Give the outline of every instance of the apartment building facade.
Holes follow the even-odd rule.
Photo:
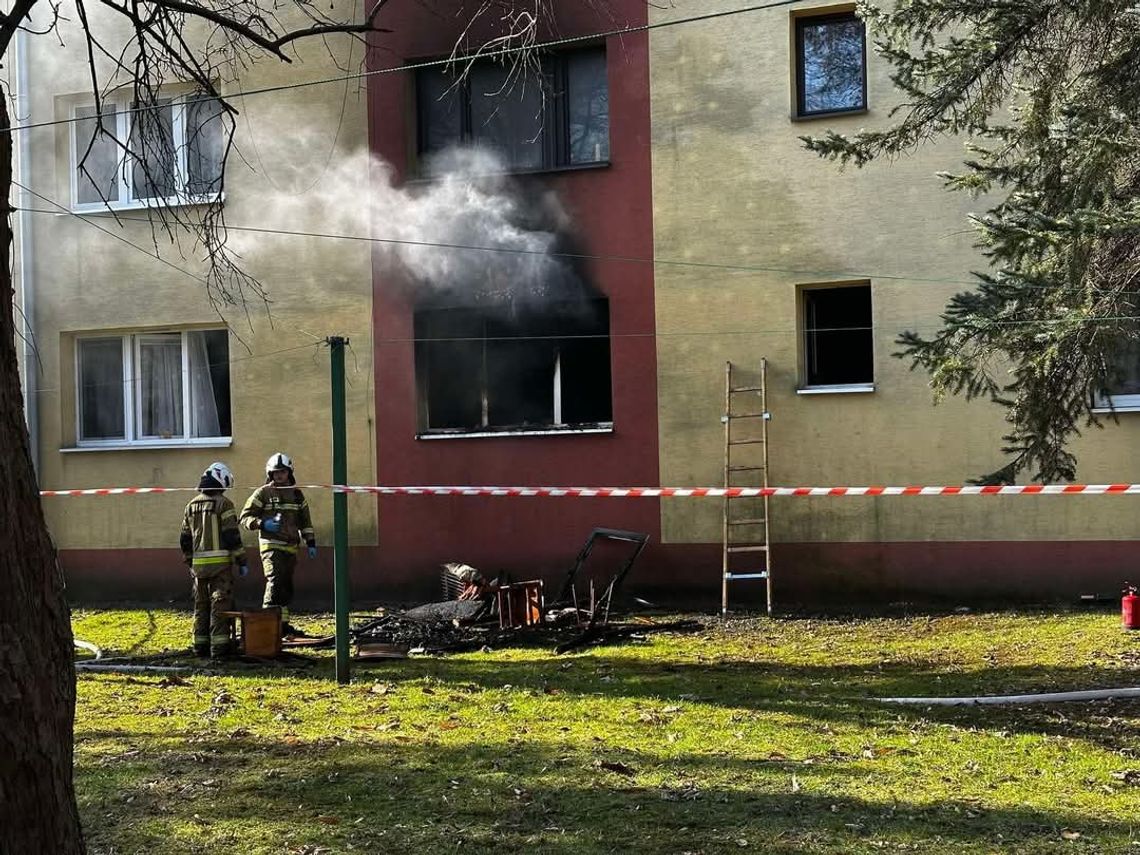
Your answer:
[[[364,89],[301,88],[244,100],[225,186],[226,217],[272,304],[222,312],[228,333],[206,296],[195,256],[153,260],[144,201],[173,192],[211,193],[210,155],[189,147],[166,188],[137,187],[110,156],[81,174],[75,158],[93,131],[82,61],[36,43],[28,68],[52,68],[51,85],[31,88],[27,117],[78,120],[35,130],[26,175],[47,213],[26,214],[38,362],[24,365],[38,410],[35,433],[43,488],[187,484],[216,456],[229,461],[245,485],[257,483],[263,458],[280,447],[298,458],[301,481],[324,481],[329,468],[327,359],[313,341],[331,333],[350,336],[350,481],[379,484],[708,486],[724,479],[724,364],[754,379],[762,358],[768,363],[770,481],[779,485],[956,484],[999,465],[1002,411],[987,403],[932,402],[926,378],[892,355],[901,330],[932,331],[944,304],[982,266],[966,218],[985,202],[946,193],[937,176],[962,160],[962,141],[942,140],[894,162],[841,171],[804,150],[801,135],[883,126],[898,97],[851,4],[805,2],[761,10],[739,0],[617,1],[601,6],[561,4],[538,38],[554,43],[524,69],[483,57],[459,73],[445,61],[454,47],[488,43],[498,24],[487,20],[470,31],[431,3],[393,3],[382,34],[371,37]],[[1036,597],[1113,590],[1131,560],[1130,497],[782,499],[770,505],[776,600]],[[645,532],[652,542],[634,578],[643,591],[713,601],[720,591],[722,508],[716,500],[389,497],[352,499],[354,586],[365,596],[428,595],[443,560],[555,580],[596,525]],[[66,571],[79,593],[177,592],[182,584],[174,534],[182,496],[45,500]],[[373,221],[345,217],[345,208],[393,191],[416,206],[447,178],[449,152],[474,147],[494,153],[500,175],[474,175],[512,205],[511,226],[543,237],[557,264],[536,274],[526,240],[482,246],[483,234],[421,240],[424,257],[462,271],[463,288],[435,288],[428,273],[402,267],[393,247],[414,243],[395,208]],[[1127,413],[1077,441],[1082,481],[1138,481],[1137,417]],[[211,108],[174,91],[162,117],[176,135],[211,122]],[[251,68],[243,89],[292,80],[299,71],[265,64]],[[301,585],[315,599],[329,593],[324,556]],[[315,497],[319,542],[328,543],[332,504],[324,491]],[[308,79],[326,75],[328,56],[316,47],[300,67]],[[733,600],[754,605],[761,588],[741,583]],[[111,117],[129,134],[122,108]]]
[[[368,245],[306,236],[327,225],[322,214],[339,163],[354,161],[363,174],[366,143],[365,105],[352,86],[298,88],[238,99],[233,150],[221,184],[222,119],[217,102],[171,86],[147,112],[135,111],[130,89],[107,85],[102,110],[105,133],[97,133],[90,75],[77,20],[60,20],[62,42],[44,37],[26,38],[17,121],[32,126],[20,147],[17,229],[17,280],[32,342],[22,366],[41,488],[49,490],[114,486],[193,487],[206,465],[219,458],[231,465],[240,486],[231,495],[238,504],[264,479],[264,460],[277,449],[293,455],[303,481],[327,481],[330,467],[328,354],[318,346],[323,335],[348,336],[360,368],[348,395],[352,479],[373,479],[369,323],[371,267]],[[187,585],[177,546],[180,514],[189,493],[44,500],[44,508],[73,597],[150,599],[184,595]],[[248,289],[229,305],[207,288],[204,249],[187,229],[165,231],[153,208],[167,203],[182,220],[201,215],[203,203],[223,192],[230,247],[264,290]],[[257,63],[222,91],[266,89],[297,78],[330,78],[350,55],[349,39],[302,46],[290,70],[276,63]],[[147,170],[121,155],[119,145],[146,124],[163,141]],[[376,544],[375,505],[353,499],[352,539],[355,544]],[[331,498],[312,495],[320,541],[331,541]],[[317,585],[332,573],[330,555],[302,574],[302,584]],[[93,23],[105,39],[116,25],[115,16],[92,9]],[[258,582],[243,580],[240,595],[253,600]],[[109,65],[98,59],[102,80],[112,82]]]

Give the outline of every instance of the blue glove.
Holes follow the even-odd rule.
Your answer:
[[[315,545],[310,545],[307,550],[308,558],[311,559],[315,559],[317,554],[317,549]]]
[[[278,533],[281,531],[282,523],[273,518],[269,518],[262,521],[261,526],[262,530],[272,533]]]
[[[238,571],[238,575],[243,578],[247,576],[249,572],[248,564],[244,564],[239,565]]]

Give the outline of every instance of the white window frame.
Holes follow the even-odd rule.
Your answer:
[[[224,447],[232,444],[232,436],[192,437],[191,392],[188,337],[192,333],[216,331],[217,327],[202,329],[175,331],[141,331],[117,335],[90,334],[77,337],[75,347],[76,449],[88,450],[134,448],[210,447]],[[183,433],[169,438],[141,435],[141,414],[138,406],[139,398],[137,392],[137,366],[141,364],[140,351],[142,339],[163,336],[180,335],[182,381]],[[81,345],[83,341],[116,339],[120,339],[123,364],[123,376],[124,438],[84,439],[82,434],[81,365]]]
[[[117,155],[116,171],[118,198],[112,201],[79,202],[79,160],[87,146],[87,141],[79,141],[78,134],[81,122],[77,112],[82,109],[94,109],[96,104],[87,102],[73,105],[70,112],[69,155],[71,210],[78,213],[206,204],[221,200],[225,197],[221,191],[209,194],[191,194],[183,191],[188,186],[189,174],[187,160],[186,119],[188,111],[188,101],[201,96],[169,95],[159,99],[168,102],[172,112],[172,135],[175,153],[174,197],[134,197],[133,192],[133,177],[134,159],[120,146],[130,146],[131,122],[139,111],[132,110],[132,98],[122,96],[105,99],[100,106],[115,107],[115,127],[106,129],[116,139]],[[165,104],[156,109],[165,108]]]
[[[1140,412],[1140,394],[1128,394],[1114,395],[1102,394],[1095,399],[1092,412],[1100,414],[1117,413],[1129,413]]]

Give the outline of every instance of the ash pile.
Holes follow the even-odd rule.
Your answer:
[[[641,637],[656,631],[698,631],[704,626],[696,621],[657,622],[643,615],[616,621],[621,587],[648,542],[648,535],[614,529],[594,528],[570,568],[558,596],[548,605],[542,580],[514,581],[506,573],[491,578],[466,563],[448,563],[441,567],[442,599],[401,612],[381,615],[352,627],[357,660],[402,658],[415,653],[435,654],[511,646],[552,647],[557,654],[594,644]],[[609,562],[591,561],[591,556],[610,551]],[[634,605],[652,605],[632,597]]]

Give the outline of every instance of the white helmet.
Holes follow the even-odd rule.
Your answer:
[[[231,489],[234,485],[235,481],[231,470],[225,463],[218,461],[213,463],[207,468],[203,474],[203,479],[210,478],[215,482],[223,489]]]
[[[286,470],[292,475],[294,470],[294,465],[292,459],[286,454],[282,452],[276,452],[267,459],[266,466],[266,476],[270,478],[273,471]]]

